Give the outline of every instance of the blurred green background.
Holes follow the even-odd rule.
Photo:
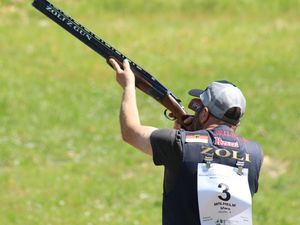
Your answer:
[[[29,0],[0,0],[0,200],[0,225],[18,224],[23,225],[41,224],[46,225],[93,225],[97,224],[122,225],[152,225],[161,223],[162,174],[163,168],[153,166],[151,158],[139,152],[121,141],[118,120],[121,91],[115,80],[114,73],[103,59],[32,7]],[[254,225],[300,225],[299,159],[300,107],[299,99],[300,95],[300,0],[154,0],[150,1],[128,0],[91,0],[87,1],[63,0],[53,0],[52,2],[150,72],[186,103],[190,100],[186,90],[205,87],[212,80],[227,79],[237,84],[243,91],[247,99],[247,111],[238,133],[260,143],[265,153],[265,161],[260,180],[260,191],[254,196],[253,211]],[[142,122],[156,127],[171,127],[172,123],[164,118],[162,106],[146,95],[138,91],[138,101]]]

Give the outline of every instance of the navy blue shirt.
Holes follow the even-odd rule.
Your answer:
[[[243,161],[244,167],[249,169],[248,182],[252,197],[258,189],[258,184],[259,174],[263,159],[263,154],[259,146],[256,142],[250,141],[235,134],[232,129],[224,125],[222,125],[214,129],[191,132],[182,130],[166,129],[155,130],[151,136],[151,142],[153,153],[153,160],[155,165],[161,165],[165,166],[164,175],[163,208],[163,225],[200,225],[197,192],[197,169],[198,163],[203,163],[206,155],[213,155],[213,163],[218,163],[235,167],[238,161]]]

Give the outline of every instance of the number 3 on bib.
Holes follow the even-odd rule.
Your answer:
[[[248,169],[244,168],[242,174],[238,174],[236,167],[228,166],[214,163],[213,162],[209,168],[205,163],[199,163],[198,166],[197,183],[199,212],[201,225],[252,225],[252,200],[248,182]]]
[[[225,194],[226,197],[225,198],[221,195],[218,196],[220,200],[226,201],[230,200],[231,195],[230,194],[228,191],[229,191],[229,189],[228,185],[224,184],[225,183],[220,183],[218,186],[218,188],[224,188],[222,192],[224,194]]]

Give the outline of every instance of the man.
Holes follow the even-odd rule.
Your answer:
[[[116,71],[116,79],[123,89],[123,94],[120,111],[120,123],[123,140],[145,153],[153,156],[154,164],[165,166],[164,181],[163,210],[163,225],[220,225],[224,224],[251,225],[252,221],[251,202],[253,194],[257,191],[259,174],[263,159],[263,155],[258,144],[236,135],[235,132],[245,111],[246,101],[241,91],[234,85],[226,81],[213,82],[204,90],[193,89],[188,93],[195,97],[189,104],[189,108],[195,111],[195,115],[188,117],[184,122],[184,130],[179,124],[175,124],[176,129],[158,129],[154,127],[141,125],[136,102],[135,79],[127,59],[123,61],[123,70],[115,60],[111,59],[110,63]]]

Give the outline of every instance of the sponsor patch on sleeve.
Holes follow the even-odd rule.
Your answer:
[[[185,142],[198,143],[208,143],[208,137],[207,135],[191,134],[187,134],[186,137]]]

